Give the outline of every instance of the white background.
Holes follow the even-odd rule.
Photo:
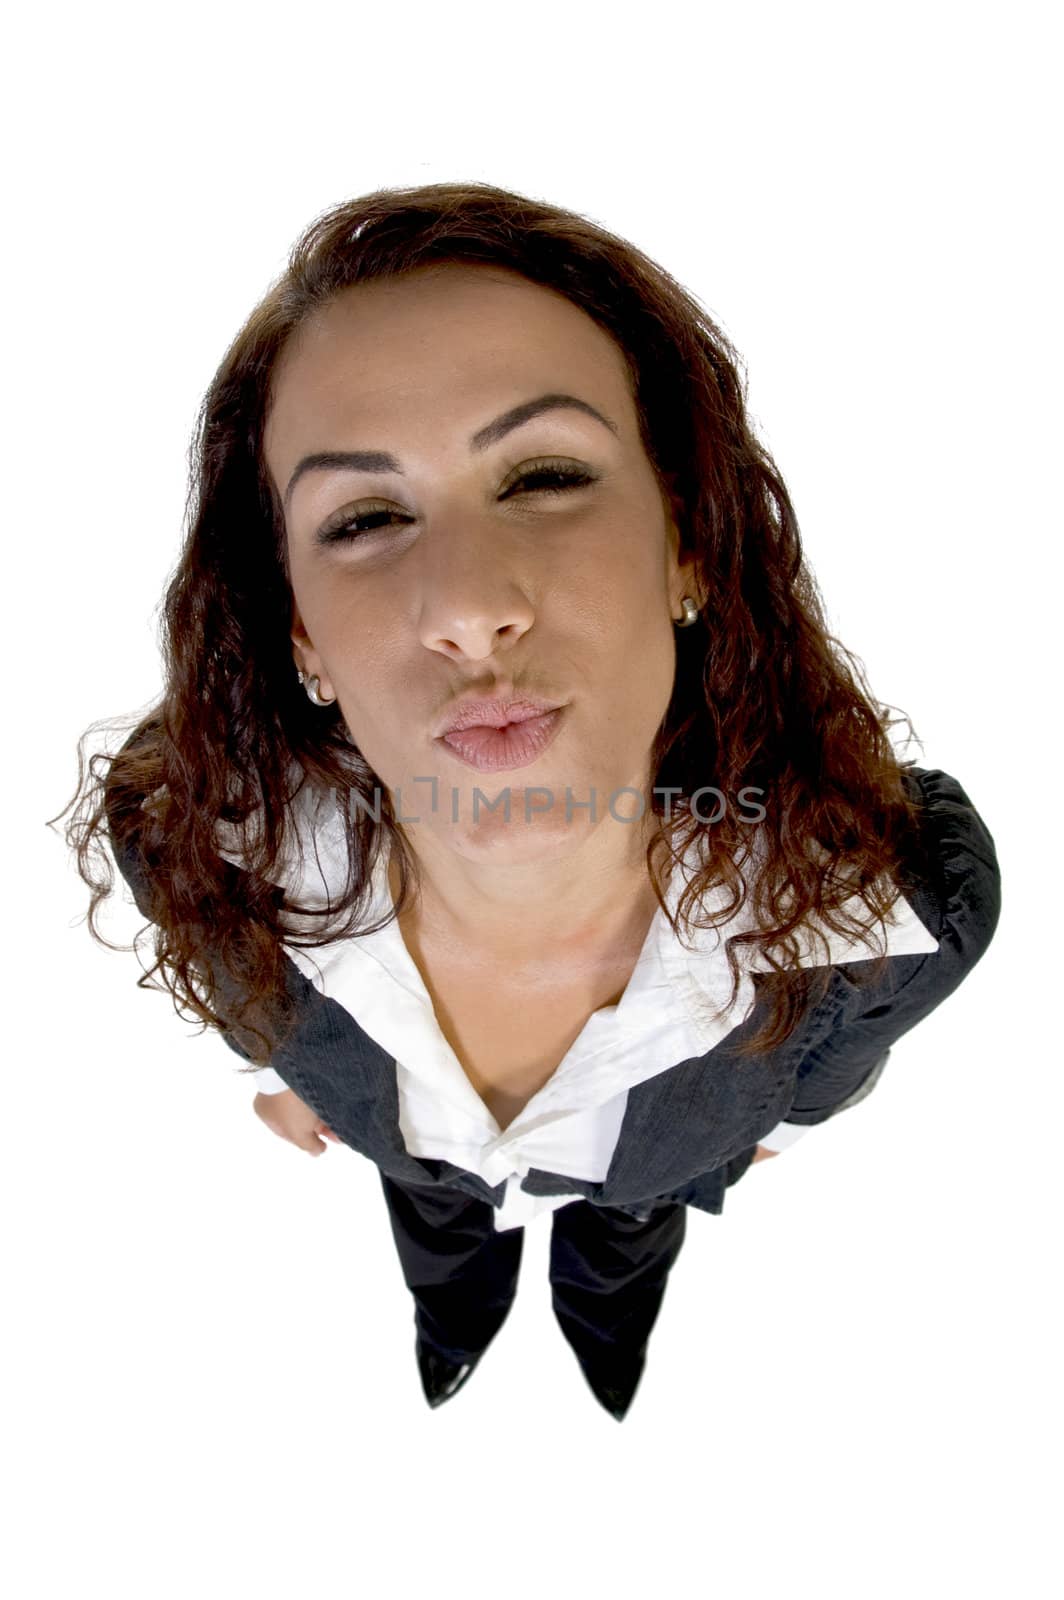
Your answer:
[[[625,1596],[793,1592],[870,1597],[1059,1593],[1059,1286],[1061,1097],[1057,1022],[1060,434],[1057,69],[1048,6],[963,4],[448,7],[329,7],[307,4],[52,7],[6,32],[5,445],[7,901],[4,1212],[3,1586],[15,1597],[360,1594]],[[78,740],[94,722],[147,709],[161,688],[156,609],[180,545],[188,441],[200,398],[229,342],[308,221],[333,203],[379,187],[458,179],[489,181],[584,212],[663,263],[721,323],[746,359],[751,412],[789,487],[834,631],[862,659],[878,699],[907,711],[924,743],[916,759],[957,775],[996,837],[1006,898],[996,941],[962,989],[899,1044],[873,1097],[743,1177],[719,1218],[693,1211],[630,1416],[621,1427],[595,1403],[549,1309],[546,1222],[527,1229],[519,1296],[506,1326],[461,1396],[430,1412],[415,1375],[412,1319],[374,1167],[343,1146],[315,1159],[274,1138],[251,1112],[253,1088],[222,1041],[177,1018],[167,995],[137,989],[138,958],[95,945],[83,920],[88,896],[51,819],[74,793]],[[104,913],[103,931],[127,943],[143,922],[126,898]]]

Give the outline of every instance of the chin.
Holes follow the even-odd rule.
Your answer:
[[[574,810],[571,820],[566,822],[564,796],[549,810],[537,813],[533,808],[526,821],[524,790],[510,789],[510,821],[506,820],[502,807],[492,813],[481,801],[477,820],[473,821],[473,796],[459,798],[459,820],[453,823],[440,807],[441,814],[431,826],[435,835],[445,847],[471,860],[493,860],[515,864],[555,858],[585,841],[592,827],[588,811]],[[544,798],[533,793],[529,798],[530,807]],[[415,827],[412,838],[415,846],[419,829]]]

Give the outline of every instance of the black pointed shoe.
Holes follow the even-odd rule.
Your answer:
[[[645,1355],[636,1364],[621,1368],[608,1369],[603,1366],[580,1362],[584,1375],[597,1400],[617,1421],[623,1420],[632,1403],[645,1367]]]
[[[473,1373],[480,1359],[479,1355],[469,1362],[457,1364],[426,1348],[418,1338],[416,1348],[418,1366],[423,1390],[430,1407],[436,1408],[455,1395]]]

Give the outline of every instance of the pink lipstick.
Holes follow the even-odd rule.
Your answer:
[[[443,745],[461,762],[478,770],[488,772],[517,769],[533,763],[553,741],[560,729],[565,706],[536,711],[530,702],[515,702],[500,711],[498,703],[479,702],[479,706],[470,704],[457,719],[461,725],[451,727],[437,737],[436,742]],[[492,719],[481,721],[466,720],[478,716]]]

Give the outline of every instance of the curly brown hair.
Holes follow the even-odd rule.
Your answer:
[[[755,944],[771,970],[757,974],[766,1021],[740,1048],[743,1055],[782,1043],[826,989],[830,967],[800,968],[794,930],[810,916],[868,944],[906,881],[924,873],[917,787],[892,747],[886,708],[873,702],[856,659],[828,631],[816,583],[804,561],[796,515],[779,472],[748,422],[740,357],[696,300],[647,255],[584,216],[492,185],[444,183],[378,191],[331,208],[304,230],[280,275],[236,335],[207,390],[197,419],[183,550],[164,599],[164,692],[114,756],[99,751],[85,764],[79,740],[78,781],[65,838],[92,893],[87,922],[94,939],[118,950],[94,925],[98,906],[114,886],[105,851],[102,878],[93,877],[88,854],[104,833],[154,932],[155,963],[137,982],[143,988],[158,971],[176,1004],[233,1039],[254,1067],[266,1064],[293,1024],[283,943],[309,947],[379,929],[406,907],[416,866],[380,780],[353,746],[339,711],[315,709],[295,676],[290,645],[292,594],[283,511],[263,460],[263,435],[278,356],[305,319],[346,288],[437,263],[504,266],[567,297],[611,336],[627,361],[643,445],[708,596],[696,625],[677,631],[675,687],[651,754],[655,812],[664,810],[656,791],[754,788],[772,796],[761,829],[762,858],[752,886],[740,870],[752,847],[750,822],[730,813],[708,822],[681,799],[671,837],[661,832],[647,847],[646,865],[659,902],[678,936],[711,886],[724,885],[732,898],[703,928],[728,919],[750,894],[757,930],[732,935],[725,945],[736,995],[739,946]],[[305,784],[340,795],[354,788],[367,803],[342,807],[348,854],[348,889],[322,933],[293,936],[286,911],[304,919],[325,913],[294,903],[272,879],[294,795]],[[698,831],[708,847],[705,869],[687,885],[673,918],[662,895],[661,851],[678,858]],[[399,898],[389,918],[364,926],[373,863],[386,842],[397,856]],[[263,820],[241,870],[218,854],[215,823],[241,824],[255,812]],[[886,953],[853,974],[858,983],[878,977]],[[855,894],[871,919],[842,908]]]

